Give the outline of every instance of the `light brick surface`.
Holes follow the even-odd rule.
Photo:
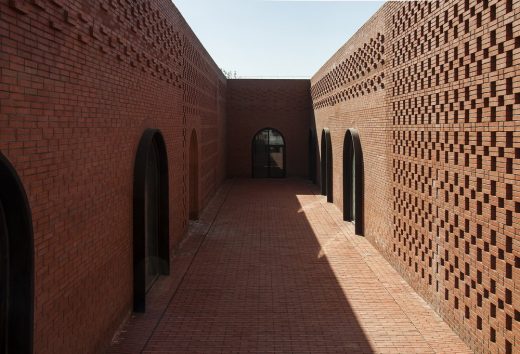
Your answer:
[[[520,204],[519,181],[520,135],[519,94],[520,0],[450,0],[446,1],[389,1],[343,46],[323,66],[310,81],[318,138],[323,128],[329,128],[332,144],[333,170],[333,203],[343,209],[343,139],[348,129],[358,129],[364,157],[364,193],[365,237],[442,317],[475,352],[505,354],[520,353],[520,298],[519,294],[520,258],[519,228]]]
[[[123,334],[114,345],[112,353],[144,352],[193,353],[275,352],[286,353],[359,353],[363,352],[412,353],[469,352],[466,346],[366,240],[353,234],[352,226],[343,222],[339,210],[317,194],[317,189],[306,181],[290,180],[236,180],[194,258],[182,281],[162,313],[147,324],[137,317],[130,320],[127,326],[153,333],[148,337]],[[182,266],[174,270],[173,279],[186,270]],[[168,289],[153,288],[154,297]],[[133,345],[124,345],[127,340]]]

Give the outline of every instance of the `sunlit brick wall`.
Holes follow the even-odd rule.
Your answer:
[[[343,145],[346,131],[350,128],[358,129],[363,150],[365,178],[365,236],[383,249],[391,247],[391,217],[389,213],[391,206],[391,182],[387,177],[391,167],[389,144],[389,133],[390,125],[387,118],[385,101],[386,83],[385,71],[386,57],[385,19],[383,11],[379,11],[315,74],[311,81],[312,85],[311,89],[315,114],[315,123],[319,149],[321,149],[321,134],[324,128],[329,128],[331,134],[333,167],[333,200],[338,207],[343,208]]]
[[[342,136],[347,128],[359,128],[365,159],[365,186],[366,236],[475,351],[489,353],[512,353],[518,351],[520,327],[520,242],[519,238],[520,188],[520,116],[518,112],[520,101],[519,56],[520,0],[391,2],[387,4],[313,77],[312,86],[317,128],[331,127],[334,152],[334,202],[342,208]],[[365,69],[363,74],[348,80],[348,60],[368,44],[380,22],[384,37],[384,92],[364,89],[364,95],[356,90],[370,74]],[[374,203],[379,203],[381,215],[373,219]],[[358,105],[365,108],[380,107],[381,111],[355,110]],[[381,170],[372,169],[377,157],[381,162]],[[389,229],[375,228],[389,221]],[[362,128],[378,118],[378,124]],[[328,76],[325,86],[319,82]]]
[[[520,327],[520,257],[519,221],[520,205],[520,170],[516,161],[520,156],[519,76],[520,58],[520,1],[496,0],[492,1],[454,1],[393,4],[387,7],[388,49],[388,78],[392,80],[388,90],[389,119],[392,124],[392,159],[394,246],[388,253],[407,278],[475,350],[494,353],[512,353],[515,342],[518,350]]]
[[[110,0],[83,1],[47,0],[0,0],[0,150],[15,166],[27,191],[33,217],[35,242],[35,351],[39,353],[69,353],[102,352],[118,327],[131,310],[132,294],[132,191],[134,160],[140,137],[146,128],[160,128],[166,140],[170,172],[170,234],[172,246],[176,246],[186,232],[188,200],[188,148],[192,129],[196,129],[199,143],[200,205],[204,205],[225,177],[225,79],[171,2],[167,0],[148,1]]]

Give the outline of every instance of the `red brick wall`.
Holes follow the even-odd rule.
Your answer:
[[[518,351],[520,328],[520,257],[519,228],[520,198],[520,168],[513,162],[520,157],[519,75],[520,55],[520,1],[493,0],[489,1],[450,1],[434,3],[392,4],[387,11],[389,69],[388,77],[393,79],[388,89],[389,118],[393,125],[392,147],[393,151],[394,247],[386,252],[408,279],[474,349],[492,353],[511,353],[515,344]]]
[[[309,90],[309,80],[228,80],[227,93],[227,116],[228,176],[233,177],[251,177],[252,166],[251,145],[254,136],[257,132],[266,127],[275,128],[284,135],[286,147],[286,160],[287,176],[295,176],[308,177],[308,142],[309,128],[312,114],[311,101]]]
[[[197,129],[200,161],[200,203],[203,207],[225,176],[225,79],[169,0],[145,1],[128,1],[0,0],[0,150],[15,166],[27,191],[33,215],[35,246],[35,351],[39,353],[101,352],[132,307],[132,191],[134,158],[139,140],[145,128],[159,128],[164,135],[168,151],[170,174],[170,204],[171,246],[178,244],[186,230],[188,201],[187,175],[189,138],[193,129]]]
[[[489,353],[510,353],[518,351],[520,327],[520,255],[519,230],[520,196],[519,189],[520,171],[517,162],[520,157],[520,105],[519,52],[520,0],[500,0],[478,1],[454,0],[441,2],[391,2],[383,7],[311,80],[317,127],[331,127],[334,153],[334,201],[341,209],[342,137],[347,128],[359,128],[365,159],[365,188],[366,236],[475,351]],[[349,79],[350,58],[359,63],[375,57],[376,52],[370,52],[370,39],[377,33],[384,33],[384,88],[382,92],[364,84],[371,75],[377,75],[379,67]],[[361,48],[369,54],[355,57]]]
[[[388,246],[391,233],[391,218],[388,212],[392,206],[390,202],[391,181],[380,177],[388,175],[390,159],[388,144],[388,134],[389,124],[386,116],[385,95],[385,75],[384,71],[385,61],[385,23],[384,14],[381,10],[375,15],[315,74],[311,81],[317,135],[319,142],[318,146],[321,150],[321,133],[324,127],[330,130],[333,153],[333,201],[339,208],[343,209],[343,145],[346,131],[350,128],[358,129],[363,150],[365,178],[365,236],[383,248]]]
[[[520,0],[460,0],[387,4],[310,80],[226,80],[170,1],[0,0],[0,151],[9,158],[22,178],[32,208],[35,237],[35,351],[45,353],[102,352],[115,330],[131,309],[132,277],[131,255],[132,175],[137,144],[145,128],[160,128],[166,140],[170,167],[171,245],[176,246],[186,231],[188,211],[188,170],[190,135],[195,128],[199,144],[200,206],[204,206],[226,175],[246,177],[251,175],[251,139],[263,127],[278,128],[286,138],[288,176],[308,176],[308,129],[315,126],[319,140],[323,127],[329,127],[332,136],[334,203],[342,209],[342,154],[344,133],[349,128],[359,129],[365,162],[365,235],[476,352],[505,353],[517,351],[520,331],[519,275],[520,151],[519,94]]]

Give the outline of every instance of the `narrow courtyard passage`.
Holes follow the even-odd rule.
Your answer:
[[[467,347],[364,238],[353,234],[353,226],[342,221],[341,212],[318,193],[318,188],[305,181],[288,179],[284,180],[234,180],[226,184],[201,216],[201,220],[191,226],[190,235],[174,258],[172,275],[159,279],[147,296],[147,313],[133,315],[114,340],[110,352],[115,353],[400,353],[467,353]]]

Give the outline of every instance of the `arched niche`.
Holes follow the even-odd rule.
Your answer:
[[[156,278],[160,275],[169,275],[169,181],[167,152],[164,139],[160,131],[156,129],[147,129],[143,134],[139,143],[134,168],[133,213],[133,263],[134,285],[134,312],[144,312],[146,295]]]
[[[321,185],[322,195],[327,195],[327,201],[331,203],[333,202],[333,172],[332,149],[330,130],[327,128],[323,128],[321,136]]]
[[[355,129],[348,129],[345,134],[343,148],[343,215],[345,221],[353,222],[355,225],[356,234],[360,235],[364,235],[364,166],[362,148],[358,131]]]
[[[34,288],[34,251],[33,232],[30,207],[23,185],[14,168],[4,155],[0,154],[0,353],[32,353],[33,349]]]
[[[317,151],[317,140],[316,133],[313,129],[309,129],[309,137],[308,142],[309,154],[308,165],[309,163],[308,169],[309,167],[309,179],[314,183],[316,183],[316,167],[317,155],[316,157]]]

